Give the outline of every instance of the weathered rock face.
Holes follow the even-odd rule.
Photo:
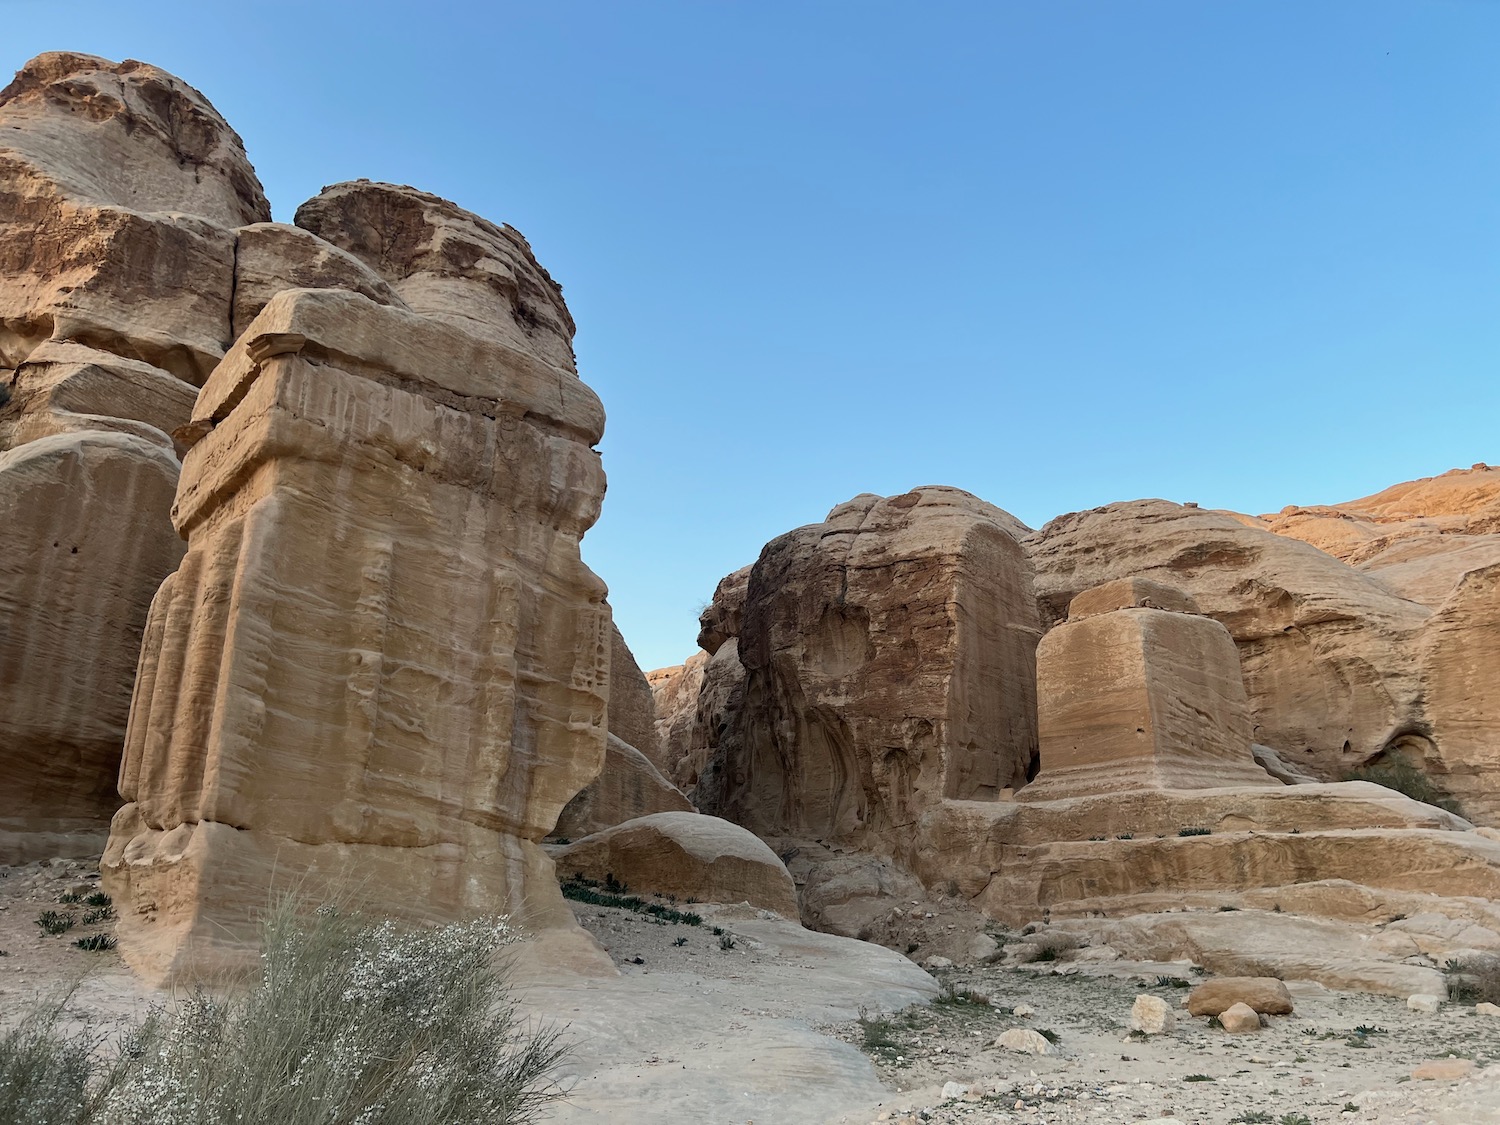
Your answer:
[[[611,733],[608,737],[605,757],[599,775],[564,806],[552,835],[569,840],[578,839],[631,820],[661,812],[695,812],[691,802],[638,750]]]
[[[1499,563],[1465,573],[1452,594],[1428,623],[1422,635],[1420,649],[1421,682],[1424,695],[1425,725],[1396,740],[1392,752],[1410,758],[1458,801],[1466,817],[1483,823],[1500,824],[1500,687],[1495,672],[1500,666],[1500,567]]]
[[[1048,632],[1037,649],[1037,675],[1041,775],[1018,795],[1021,800],[1046,800],[1148,787],[1180,789],[1279,784],[1254,762],[1251,752],[1251,723],[1235,646],[1225,627],[1207,617],[1152,608],[1122,608],[1074,619],[1082,602],[1086,611],[1118,602],[1090,590],[1074,600],[1069,621]],[[1160,600],[1182,602],[1162,590]]]
[[[0,501],[7,509],[0,573],[0,816],[6,823],[0,862],[38,854],[89,854],[103,845],[141,635],[151,596],[183,552],[168,515],[178,463],[169,431],[187,421],[198,385],[230,344],[237,226],[269,217],[268,207],[239,139],[196,90],[152,66],[57,52],[33,59],[0,94],[0,373],[11,400],[0,412]]]
[[[1232,516],[1148,499],[1058,517],[1028,542],[1044,615],[1061,620],[1070,601],[1084,590],[1119,578],[1142,577],[1184,590],[1207,615],[1224,624],[1237,643],[1254,727],[1252,739],[1322,778],[1337,778],[1381,751],[1420,719],[1420,691],[1413,643],[1429,614],[1427,608],[1394,595],[1381,583],[1317,549],[1246,524]]]
[[[574,324],[558,286],[536,260],[527,241],[512,227],[495,225],[446,201],[415,189],[362,181],[332,185],[297,209],[296,225],[351,253],[387,281],[414,311],[461,328],[468,333],[515,346],[554,366],[576,372],[572,347]]]
[[[607,723],[609,733],[633,747],[647,758],[656,769],[660,770],[654,694],[617,626],[612,626]]]
[[[742,704],[729,716],[733,738],[719,738],[724,815],[759,832],[836,839],[899,838],[924,808],[946,798],[985,799],[1026,781],[1036,752],[1034,656],[1038,622],[1029,566],[1017,538],[1026,529],[1006,513],[954,488],[924,488],[896,497],[861,496],[832,510],[826,522],[796,530],[767,544],[749,577],[737,655],[745,670]]]
[[[115,817],[103,871],[121,912],[121,948],[132,965],[158,980],[239,965],[273,878],[338,877],[348,868],[380,889],[382,905],[424,918],[506,908],[535,928],[567,918],[540,841],[570,798],[598,772],[604,753],[610,623],[602,585],[579,560],[578,540],[596,518],[605,483],[594,449],[604,422],[598,399],[572,374],[511,346],[341,290],[289,290],[272,299],[221,363],[199,397],[173,515],[189,551],[152,605],[119,786],[128,803]]]
[[[692,741],[694,720],[709,654],[699,651],[682,664],[654,670],[645,675],[652,691],[656,721],[657,752],[655,758],[669,776],[675,773],[677,765],[686,758]]]
[[[98,853],[110,817],[118,807],[115,779],[141,636],[140,591],[174,568],[183,551],[177,538],[134,533],[135,512],[167,510],[176,485],[176,456],[153,443],[124,433],[95,432],[46,438],[0,454],[0,520],[7,546],[0,553],[0,772],[0,862],[14,864],[54,856]]]

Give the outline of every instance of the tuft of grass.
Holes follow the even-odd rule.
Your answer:
[[[83,904],[91,907],[98,908],[112,905],[112,899],[107,893],[101,892],[95,892],[88,895],[83,898]]]
[[[86,926],[115,920],[116,914],[111,904],[85,911],[80,923]]]
[[[1155,978],[1155,986],[1165,988],[1182,989],[1191,987],[1191,982],[1183,978],[1160,975]]]
[[[1449,960],[1445,966],[1445,970],[1448,994],[1451,1001],[1469,1003],[1485,1002],[1500,1003],[1500,955],[1482,955],[1463,960]]]
[[[1209,1082],[1213,1082],[1217,1080],[1213,1077],[1205,1074],[1193,1074],[1185,1077],[1183,1081],[1192,1083]]]
[[[590,905],[619,908],[642,914],[657,919],[665,924],[684,924],[697,927],[702,924],[702,917],[696,913],[682,911],[657,903],[652,903],[633,895],[626,895],[608,890],[609,880],[605,884],[606,889],[601,890],[598,885],[578,874],[560,884],[564,897]]]
[[[117,941],[113,936],[97,933],[77,939],[72,943],[79,949],[90,952],[97,952],[111,950],[117,946]]]
[[[733,950],[736,946],[736,939],[731,933],[723,933],[719,939],[719,948],[724,951]]]
[[[685,937],[678,937],[672,943],[674,947],[681,947],[685,945],[688,939]]]
[[[1211,834],[1211,829],[1204,827],[1184,827],[1178,829],[1177,836],[1182,837],[1205,836]]]
[[[1372,782],[1401,793],[1413,799],[1439,808],[1459,816],[1463,815],[1460,806],[1448,793],[1433,782],[1431,778],[1404,757],[1395,755],[1377,764],[1353,771],[1346,775],[1345,780]]]
[[[1269,1112],[1254,1110],[1256,1111],[1247,1111],[1231,1119],[1229,1125],[1275,1125],[1275,1119]]]
[[[41,913],[35,921],[36,925],[49,935],[56,936],[66,932],[76,924],[76,916],[71,913],[61,913],[50,910]]]
[[[870,1051],[885,1049],[892,1050],[901,1046],[895,1036],[895,1022],[890,1018],[877,1015],[870,1015],[866,1009],[860,1008],[858,1021],[861,1032],[861,1045],[865,1050]]]
[[[1314,1125],[1310,1118],[1302,1114],[1283,1114],[1277,1121],[1277,1125]]]
[[[1360,1109],[1360,1105],[1350,1102],[1346,1102],[1342,1108],[1341,1112],[1348,1113],[1357,1113]]]
[[[83,901],[83,896],[76,892],[71,891],[60,894],[58,898],[59,903],[68,905],[77,904]]]
[[[1116,836],[1116,840],[1131,840],[1134,838],[1132,833],[1123,833]]]

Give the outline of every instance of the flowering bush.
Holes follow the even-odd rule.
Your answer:
[[[459,1125],[521,1125],[560,1092],[549,1076],[565,1051],[555,1031],[523,1029],[515,1015],[495,953],[518,938],[502,917],[425,929],[404,929],[325,907],[304,918],[290,901],[272,912],[265,925],[261,980],[244,995],[224,1000],[202,993],[151,1013],[122,1043],[109,1071],[89,1075],[89,1048],[51,1029],[56,1077],[41,1080],[70,1091],[56,1117],[35,1117],[35,1105],[17,1104],[33,1116],[5,1117],[4,1089],[0,1086],[0,1123],[132,1125]],[[0,1042],[0,1083],[11,1058]]]

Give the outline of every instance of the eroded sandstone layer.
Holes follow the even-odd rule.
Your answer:
[[[767,545],[748,576],[742,623],[719,597],[705,618],[710,643],[737,629],[737,656],[745,671],[741,703],[726,719],[734,730],[715,732],[721,807],[730,818],[759,832],[850,839],[906,832],[923,809],[946,798],[986,799],[1025,782],[1036,752],[1034,649],[1039,632],[1030,569],[1017,537],[1026,530],[1008,514],[958,489],[933,487],[887,498],[865,495],[834,508],[825,522],[788,533]],[[699,781],[699,807],[710,811]]]
[[[117,801],[113,788],[141,635],[151,597],[183,552],[167,515],[179,465],[170,431],[188,420],[196,390],[232,341],[230,310],[235,268],[236,227],[270,218],[266,201],[238,136],[195,89],[153,66],[58,52],[32,59],[0,94],[0,384],[9,400],[0,405],[0,491],[5,533],[0,549],[0,862],[98,852]]]
[[[341,290],[289,290],[272,299],[213,373],[198,400],[173,516],[189,553],[153,602],[119,786],[128,803],[115,818],[103,871],[121,910],[121,946],[131,964],[155,979],[210,972],[243,959],[253,916],[276,882],[295,883],[301,873],[367,881],[384,909],[432,919],[500,908],[536,928],[565,919],[550,864],[537,845],[567,801],[597,773],[603,756],[611,628],[602,585],[579,560],[579,538],[596,519],[605,484],[596,451],[604,416],[595,395],[550,353],[540,355]]]

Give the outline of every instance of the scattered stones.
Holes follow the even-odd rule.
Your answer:
[[[1236,1035],[1257,1032],[1262,1028],[1261,1017],[1249,1005],[1242,1003],[1235,1003],[1223,1011],[1218,1017],[1225,1032]]]
[[[931,970],[939,970],[950,969],[954,967],[954,962],[949,958],[938,955],[934,955],[925,959],[922,963],[924,968]]]
[[[1287,1015],[1293,1012],[1293,1002],[1289,991],[1280,979],[1267,977],[1221,977],[1201,983],[1188,994],[1186,1008],[1194,1016],[1217,1016],[1236,1003],[1243,1003],[1258,1013],[1272,1015]]]
[[[945,1101],[954,1100],[965,1097],[968,1093],[968,1087],[961,1083],[954,1081],[948,1081],[943,1087],[941,1096]]]
[[[1141,994],[1136,997],[1131,1009],[1130,1022],[1131,1030],[1149,1035],[1158,1035],[1170,1033],[1175,1028],[1175,1014],[1165,1000],[1149,994]]]

